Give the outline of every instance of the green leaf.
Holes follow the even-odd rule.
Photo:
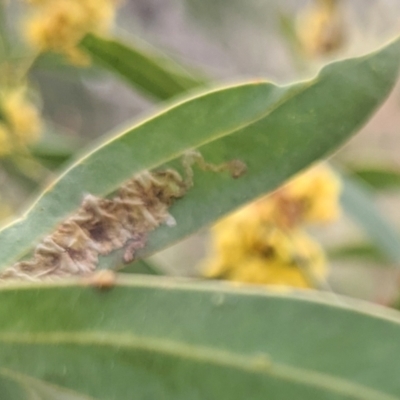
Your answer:
[[[348,176],[342,175],[343,187],[341,201],[343,207],[346,213],[362,227],[366,235],[371,239],[375,246],[379,248],[382,254],[391,262],[400,266],[400,235],[386,218],[377,208],[373,198],[373,194],[366,185],[357,179],[352,178]]]
[[[296,29],[296,17],[282,10],[277,10],[277,15],[279,26],[279,31],[287,46],[294,65],[298,71],[305,71],[307,67],[308,61],[304,57],[304,51],[301,43],[299,39],[298,33]]]
[[[179,283],[171,279],[129,275],[120,279],[114,288],[102,291],[83,284],[66,283],[1,287],[0,294],[0,367],[42,382],[99,399],[218,399],[331,400],[335,399],[395,400],[400,398],[400,381],[397,376],[400,365],[400,315],[375,306],[315,293],[285,293],[263,289],[238,289],[224,284]],[[0,392],[4,388],[0,378]],[[9,397],[18,400],[22,397]]]
[[[0,247],[2,252],[0,266],[4,267],[25,254],[42,238],[79,206],[85,193],[101,196],[107,196],[134,174],[147,169],[171,167],[178,167],[181,156],[189,149],[198,149],[208,162],[219,163],[234,159],[242,160],[248,167],[248,174],[234,181],[227,173],[215,173],[195,170],[194,187],[170,209],[177,222],[175,227],[162,227],[154,232],[144,254],[157,251],[210,224],[218,218],[240,206],[274,189],[295,173],[335,150],[363,125],[386,97],[396,81],[400,62],[400,41],[398,40],[378,51],[366,56],[334,63],[326,67],[313,80],[282,87],[267,82],[259,81],[219,89],[192,97],[175,104],[119,134],[110,138],[73,165],[43,193],[22,218],[0,231]]]
[[[384,265],[388,264],[387,258],[374,244],[366,243],[355,243],[336,247],[328,249],[328,254],[330,259],[338,260],[342,260],[353,259],[361,261],[366,260],[370,261]]]
[[[84,396],[64,388],[49,384],[41,380],[34,379],[34,378],[11,371],[5,368],[0,368],[0,382],[1,398],[4,400],[96,400],[92,397]]]
[[[142,274],[147,275],[164,275],[164,274],[161,269],[157,268],[157,266],[147,260],[140,259],[138,260],[125,266],[124,271],[124,273]]]
[[[88,34],[82,41],[79,46],[89,53],[95,62],[118,75],[131,85],[147,94],[159,99],[167,99],[190,89],[198,87],[204,83],[202,80],[194,77],[182,67],[169,58],[148,46],[137,43],[126,44],[119,40],[102,38],[93,34]]]
[[[120,249],[121,250],[117,250],[106,256],[100,257],[100,259],[97,267],[99,270],[108,269],[112,266],[117,270],[120,270],[122,267],[124,273],[129,273],[147,275],[166,275],[164,271],[159,267],[149,260],[141,259],[134,260],[134,261],[127,264],[122,263],[124,250]]]
[[[400,190],[400,171],[393,168],[381,166],[368,166],[364,167],[360,166],[350,166],[351,173],[358,177],[373,188],[373,189],[382,191],[385,190]]]

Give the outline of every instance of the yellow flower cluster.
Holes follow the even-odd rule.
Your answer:
[[[37,140],[41,130],[41,120],[37,108],[28,100],[25,85],[10,89],[6,89],[0,92],[0,157],[10,153],[16,148],[20,148]]]
[[[25,0],[32,5],[32,14],[25,22],[25,33],[28,41],[37,51],[41,52],[52,51],[64,54],[68,57],[70,61],[76,64],[86,64],[88,60],[86,55],[77,48],[78,43],[87,33],[92,32],[104,33],[108,30],[113,19],[115,12],[116,0]]]
[[[285,285],[304,288],[317,286],[324,281],[327,271],[324,253],[320,246],[303,230],[306,225],[333,221],[339,214],[340,181],[327,166],[321,164],[296,177],[286,185],[270,195],[244,208],[222,220],[213,228],[214,254],[206,263],[205,275],[210,278],[221,278],[240,282]]]
[[[310,57],[315,57],[327,55],[339,49],[343,45],[344,39],[343,18],[339,2],[339,0],[314,0],[314,2],[299,15],[297,22],[297,35],[301,46],[305,54]]]

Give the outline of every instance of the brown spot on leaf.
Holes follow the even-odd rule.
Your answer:
[[[195,161],[202,169],[217,172],[229,170],[234,178],[241,176],[247,168],[239,159],[217,166],[205,162],[200,153],[192,151],[189,156],[182,161],[187,175],[184,179],[177,171],[170,169],[151,173],[146,171],[135,176],[122,186],[115,197],[111,199],[98,198],[92,195],[86,195],[79,209],[59,225],[53,233],[42,240],[35,249],[32,259],[28,261],[18,262],[0,274],[0,281],[11,279],[39,280],[78,275],[90,276],[96,268],[99,256],[125,247],[124,263],[134,260],[136,252],[145,246],[148,234],[163,223],[171,223],[172,218],[167,209],[175,200],[181,198],[192,185],[193,174],[191,166]],[[100,275],[93,277],[93,282],[101,288],[109,287],[114,282],[110,271],[102,271]]]

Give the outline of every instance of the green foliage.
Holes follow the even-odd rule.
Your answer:
[[[364,243],[353,243],[341,246],[335,247],[329,250],[329,255],[331,259],[338,260],[360,260],[360,259],[377,263],[380,265],[386,266],[391,262],[385,256],[380,249],[372,244],[362,242]]]
[[[136,274],[100,275],[58,282],[12,283],[0,287],[0,394],[5,400],[30,399],[197,399],[351,399],[394,400],[400,397],[400,383],[398,379],[400,314],[330,294],[272,290],[138,275],[162,275],[149,261],[140,260],[126,270]],[[282,185],[287,179],[317,161],[328,157],[361,128],[386,98],[396,82],[400,65],[400,38],[371,54],[328,64],[314,79],[281,86],[262,80],[243,82],[232,86],[205,88],[205,82],[157,51],[88,33],[78,45],[92,56],[93,62],[120,77],[131,86],[155,100],[166,100],[181,94],[179,99],[160,106],[156,113],[126,129],[103,139],[87,150],[49,185],[22,217],[0,230],[0,266],[3,270],[31,253],[38,243],[78,209],[86,193],[102,197],[110,196],[133,175],[144,171],[173,168],[184,174],[182,158],[192,150],[198,150],[207,162],[219,165],[237,159],[247,166],[247,172],[235,180],[226,171],[212,172],[194,166],[194,186],[169,209],[176,221],[176,226],[163,226],[152,232],[140,255],[144,257],[155,253],[215,222],[220,217]],[[353,178],[344,176],[343,205],[371,238],[374,246],[345,247],[336,251],[336,256],[362,255],[377,258],[376,248],[393,264],[400,265],[399,235],[374,206],[371,193]],[[49,168],[55,168],[74,156],[81,143],[51,132],[30,149],[33,158]],[[358,175],[378,187],[385,176],[385,187],[398,185],[398,175],[359,170]],[[2,160],[3,167],[28,185],[37,187],[35,180],[24,175],[11,160]],[[116,256],[101,259],[101,269],[114,269]],[[184,93],[202,86],[203,90],[190,95]]]
[[[352,174],[356,177],[360,178],[369,185],[373,188],[380,191],[387,190],[399,190],[400,186],[400,172],[394,168],[387,167],[383,166],[352,166],[351,169]]]
[[[344,188],[342,194],[342,202],[346,210],[352,219],[353,218],[364,228],[364,232],[371,238],[376,247],[380,249],[382,254],[391,262],[396,266],[400,266],[400,256],[399,235],[390,223],[381,214],[377,209],[373,200],[373,195],[366,185],[348,176],[343,175],[342,177]]]
[[[42,238],[79,206],[84,192],[102,196],[109,195],[134,174],[147,169],[159,168],[176,161],[188,150],[199,149],[207,161],[217,163],[238,159],[246,163],[249,172],[242,178],[233,181],[227,174],[196,171],[194,188],[172,210],[178,224],[174,228],[163,227],[155,232],[145,253],[157,251],[196,231],[243,204],[275,188],[292,175],[317,160],[328,155],[354,133],[380,104],[396,81],[399,61],[399,42],[396,41],[378,52],[364,57],[337,62],[326,67],[313,80],[282,87],[264,82],[255,82],[219,89],[181,101],[125,131],[106,140],[69,168],[45,191],[23,218],[4,228],[0,233],[0,246],[3,250],[0,266],[6,266],[23,256]]]
[[[178,64],[177,64],[167,57],[154,50],[139,44],[135,46],[131,43],[129,46],[121,41],[110,39],[101,38],[93,34],[88,34],[82,41],[80,45],[85,50],[93,57],[95,62],[115,73],[135,88],[150,96],[163,100],[197,87],[201,85],[203,81],[194,77]]]
[[[222,284],[180,283],[160,278],[121,276],[119,282],[108,292],[76,283],[8,287],[0,290],[0,365],[21,378],[13,382],[22,384],[34,380],[45,387],[50,384],[62,394],[68,390],[97,399],[118,399],[132,396],[136,398],[191,399],[217,398],[224,399],[242,399],[248,396],[254,399],[339,399],[392,400],[398,398],[400,384],[397,378],[400,325],[398,316],[377,308],[366,310],[366,305],[326,295],[270,292],[265,290],[238,290]],[[20,314],[18,319],[13,314],[17,308]]]
[[[115,73],[136,88],[156,98],[163,100],[197,87],[204,83],[204,78],[189,78],[189,73],[179,67],[164,56],[153,51],[143,50],[138,47],[129,46],[117,40],[108,40],[92,34],[88,34],[81,44],[94,58],[99,65]],[[400,246],[400,239],[391,226],[372,204],[371,195],[366,191],[359,190],[359,184],[357,180],[346,179],[342,201],[343,208],[365,232],[367,236],[374,236],[378,232],[379,238],[378,243],[384,257],[396,263],[399,259],[398,255]],[[400,185],[399,174],[393,171],[378,169],[362,169],[353,173],[377,188],[394,188]],[[288,42],[297,47],[293,54],[297,62],[301,62],[298,53],[300,46],[293,43],[295,33],[290,22],[282,14],[281,19],[282,28],[288,36]],[[369,205],[366,217],[375,221],[372,232],[369,228],[370,224],[364,223],[363,215],[360,219],[357,207],[351,206],[359,201]],[[376,230],[377,224],[384,229]],[[191,76],[197,76],[194,72]]]

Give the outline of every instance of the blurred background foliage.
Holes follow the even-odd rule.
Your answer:
[[[118,4],[114,27],[107,30],[101,24],[111,21],[113,11],[99,16],[92,30],[105,30],[110,36],[149,50],[162,53],[191,71],[194,78],[185,77],[188,89],[206,81],[222,84],[258,77],[283,84],[312,76],[322,65],[333,60],[365,53],[378,47],[400,31],[400,3],[395,0],[352,1],[324,0],[244,1],[202,0],[126,0]],[[2,100],[0,134],[0,218],[12,217],[21,212],[41,189],[89,143],[103,135],[154,111],[161,104],[155,95],[129,86],[116,74],[96,62],[95,53],[92,64],[82,50],[39,54],[36,47],[44,45],[34,34],[36,28],[25,24],[32,11],[31,7],[42,7],[47,1],[14,1],[0,0],[1,31],[0,54],[0,84]],[[390,305],[399,290],[400,277],[398,271],[399,258],[378,243],[382,231],[370,216],[375,213],[368,203],[357,203],[354,212],[365,224],[357,223],[345,213],[329,225],[306,227],[322,245],[328,257],[327,286],[329,290]],[[355,139],[333,157],[332,163],[357,184],[357,194],[374,200],[380,215],[396,236],[400,227],[399,195],[400,183],[399,142],[398,135],[400,100],[400,87],[397,87],[387,102]],[[198,276],[204,271],[204,259],[210,255],[210,232],[202,232],[158,254],[145,262],[129,267],[132,272],[155,272],[175,275]],[[11,146],[2,140],[3,126],[14,131],[17,142]],[[81,46],[90,48],[90,40],[86,37]],[[396,239],[386,247],[397,247]],[[20,110],[13,119],[12,112],[16,109]],[[31,47],[25,39],[30,36]],[[347,197],[348,210],[352,209]]]

